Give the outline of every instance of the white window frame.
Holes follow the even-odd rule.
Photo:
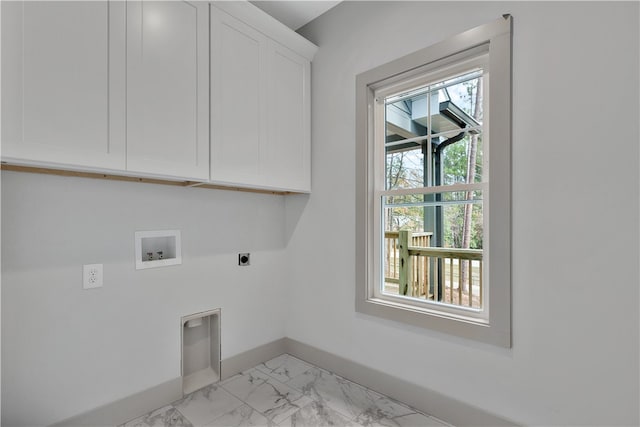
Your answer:
[[[398,77],[402,83],[385,83],[371,85],[374,93],[374,103],[371,107],[373,112],[372,116],[374,123],[372,147],[375,161],[373,208],[374,224],[381,224],[373,229],[374,253],[373,279],[375,284],[381,284],[384,280],[382,259],[384,255],[382,246],[384,231],[382,225],[382,198],[386,196],[422,194],[431,194],[480,190],[483,195],[488,194],[487,175],[483,174],[483,182],[479,183],[430,186],[389,190],[385,189],[385,171],[378,165],[384,165],[386,153],[385,146],[386,129],[385,118],[386,98],[400,93],[435,84],[448,79],[453,75],[465,74],[475,69],[483,70],[483,79],[487,80],[489,76],[488,54],[484,45],[479,49],[473,49],[462,54],[462,59],[456,54],[454,64],[441,67],[436,65],[435,70],[423,72],[416,76],[413,70]],[[402,305],[411,304],[427,312],[442,313],[463,319],[488,323],[489,289],[484,290],[482,310],[472,309],[461,306],[449,305],[429,300],[404,296],[384,294],[380,285],[372,286],[372,298],[378,300],[386,300]],[[488,112],[489,89],[487,83],[483,100],[483,111]],[[488,143],[483,158],[483,170],[488,170]],[[483,213],[483,230],[488,234],[489,225],[487,220],[489,216]],[[488,265],[489,254],[484,250],[483,261]],[[483,276],[487,276],[488,271],[485,267]],[[428,135],[422,138],[428,140],[432,137]]]
[[[358,75],[356,79],[356,142],[357,146],[356,167],[356,312],[367,314],[505,347],[511,347],[511,67],[511,16],[506,15],[493,22],[472,29],[441,42]],[[484,67],[485,102],[483,125],[484,172],[482,184],[473,184],[483,191],[484,239],[483,250],[485,298],[482,310],[476,312],[436,303],[427,304],[404,297],[396,297],[379,292],[381,277],[382,218],[380,197],[384,194],[384,162],[380,157],[383,150],[375,145],[376,128],[384,118],[376,104],[376,99],[424,81],[428,83],[477,61],[480,56],[487,61]],[[409,192],[431,191],[432,187],[423,187]],[[451,189],[457,186],[440,186],[439,191]]]

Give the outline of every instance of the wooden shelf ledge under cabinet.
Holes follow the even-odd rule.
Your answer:
[[[16,172],[44,174],[62,176],[109,180],[173,186],[189,188],[198,188],[222,190],[244,192],[266,194],[280,195],[299,194],[298,192],[292,191],[284,191],[228,185],[224,185],[206,182],[173,180],[125,175],[107,174],[96,172],[75,171],[73,170],[18,165],[2,162],[0,165],[0,170]]]

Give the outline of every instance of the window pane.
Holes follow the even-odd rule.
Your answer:
[[[473,118],[477,123],[482,124],[483,81],[482,75],[466,80],[463,79],[476,75],[474,72],[462,77],[463,81],[457,79],[458,83],[453,84],[445,87],[440,90],[446,91],[449,98],[454,105],[465,113]]]
[[[435,182],[436,185],[449,185],[463,183],[478,183],[483,181],[483,146],[481,134],[466,134],[462,139],[458,141],[445,146],[439,153],[440,163],[440,173],[439,177],[440,181]],[[470,176],[468,164],[475,164]]]
[[[385,111],[386,121],[386,143],[394,141],[392,140],[407,139],[427,135],[427,98],[429,95],[427,88],[422,88],[414,92],[387,99]],[[432,104],[437,106],[437,99],[436,104]]]
[[[483,158],[482,143],[482,126],[483,84],[482,69],[473,71],[391,96],[385,99],[385,153],[386,189],[414,188],[465,183],[481,182]]]
[[[417,188],[425,186],[424,163],[424,156],[420,147],[416,148],[418,149],[391,152],[387,151],[386,155],[385,176],[385,186],[387,190],[409,188]]]
[[[389,196],[383,197],[384,239],[382,245],[384,279],[380,291],[385,294],[426,302],[475,309],[482,309],[483,221],[481,191],[432,193],[428,195]]]
[[[442,229],[442,237],[440,240],[441,246],[447,248],[456,248],[479,249],[483,249],[483,217],[482,206],[479,202],[474,204],[464,204],[446,205],[442,207],[442,216],[443,220]]]

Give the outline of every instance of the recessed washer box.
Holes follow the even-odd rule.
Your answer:
[[[181,239],[180,230],[160,230],[158,231],[139,231],[135,232],[135,253],[136,269],[145,269],[180,264],[182,263],[181,254]]]
[[[220,308],[193,314],[181,318],[181,339],[182,343],[181,362],[181,370],[183,381],[183,396],[206,386],[219,381],[220,377],[221,360],[220,355],[221,351],[220,334]]]

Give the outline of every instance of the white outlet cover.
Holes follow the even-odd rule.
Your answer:
[[[103,286],[103,264],[89,264],[87,265],[83,265],[83,289],[91,289],[98,288]]]

